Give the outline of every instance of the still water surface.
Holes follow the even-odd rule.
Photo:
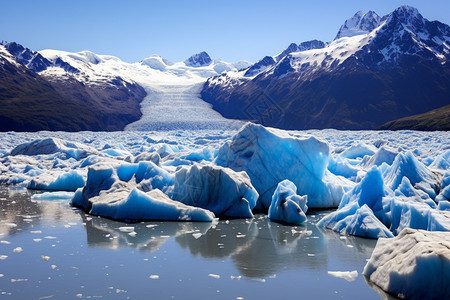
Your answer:
[[[375,240],[341,236],[334,232],[316,227],[315,224],[326,212],[315,212],[308,215],[307,226],[290,227],[271,222],[264,215],[258,215],[253,219],[221,221],[217,224],[182,222],[149,222],[128,224],[91,216],[69,206],[69,200],[54,201],[32,201],[30,190],[0,187],[0,297],[7,299],[89,299],[97,298],[112,299],[362,299],[380,299],[380,295],[387,298],[385,294],[370,287],[361,273],[376,244]],[[349,271],[358,270],[358,277],[352,282],[329,275],[327,271]]]

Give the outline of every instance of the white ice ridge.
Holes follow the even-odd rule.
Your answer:
[[[154,86],[147,88],[148,94],[141,104],[141,109],[143,116],[137,121],[126,126],[126,130],[140,131],[159,130],[200,129],[236,129],[243,125],[241,121],[230,120],[225,118],[219,113],[212,109],[211,104],[207,103],[200,98],[200,92],[204,83],[203,81],[198,83],[182,83],[180,79],[180,83]]]

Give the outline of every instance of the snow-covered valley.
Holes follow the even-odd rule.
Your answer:
[[[240,127],[243,123],[236,120],[225,119],[217,112],[211,108],[211,104],[209,104],[200,99],[200,92],[204,83],[201,80],[199,83],[189,84],[178,84],[151,86],[147,87],[147,95],[141,103],[141,110],[143,115],[141,119],[126,126],[125,130],[138,131],[165,130],[190,129],[194,130],[203,129],[235,129]]]

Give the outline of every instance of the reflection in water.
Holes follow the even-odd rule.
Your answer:
[[[228,257],[248,247],[252,242],[258,232],[258,229],[255,222],[247,219],[241,220],[220,221],[219,223],[203,235],[197,239],[193,236],[181,236],[176,238],[177,243],[184,249],[189,249],[192,255],[196,256],[199,255],[206,258],[221,258]]]
[[[0,240],[4,240],[0,247],[1,253],[6,259],[1,261],[3,278],[8,284],[0,286],[0,292],[6,289],[18,294],[26,291],[10,279],[23,278],[29,279],[28,291],[32,291],[35,286],[42,285],[43,278],[53,278],[73,291],[76,287],[71,287],[70,282],[79,280],[78,274],[83,273],[86,278],[97,278],[91,289],[91,293],[99,291],[96,286],[110,287],[113,277],[117,285],[127,286],[134,291],[135,272],[140,272],[141,280],[136,286],[146,285],[150,274],[158,274],[161,278],[154,287],[161,293],[164,289],[160,286],[173,286],[173,278],[178,285],[193,279],[192,284],[203,284],[202,276],[212,280],[208,275],[210,268],[214,268],[214,274],[221,274],[220,280],[214,281],[217,286],[212,291],[221,290],[224,299],[229,299],[234,288],[242,288],[241,293],[250,288],[258,297],[275,290],[278,283],[288,283],[295,287],[297,281],[308,282],[306,289],[310,292],[316,292],[311,280],[319,280],[328,287],[316,295],[329,295],[345,291],[347,298],[353,298],[355,288],[389,300],[395,299],[368,283],[376,292],[369,289],[361,276],[350,284],[328,275],[327,271],[351,271],[357,269],[360,274],[377,241],[340,235],[333,231],[320,229],[315,224],[328,212],[309,212],[307,225],[293,227],[271,222],[266,216],[258,215],[251,219],[222,220],[215,224],[199,222],[145,222],[129,224],[89,215],[80,210],[70,207],[68,201],[31,201],[31,192],[24,189],[9,189],[0,187]],[[244,277],[265,283],[266,290],[256,291],[250,283],[227,278],[227,274],[235,275],[237,270]],[[152,259],[142,260],[142,254],[156,252]],[[46,261],[41,259],[41,255],[48,255],[51,259],[51,268]],[[63,277],[54,277],[50,272],[62,272]],[[54,288],[50,280],[46,288],[51,292]],[[22,246],[24,251],[18,254],[13,250]],[[80,257],[88,258],[85,264],[81,263]],[[84,278],[78,285],[85,287]],[[296,293],[296,288],[292,288],[290,293]],[[133,271],[123,273],[128,268]],[[133,256],[127,249],[132,249]],[[104,291],[98,294],[106,295]]]
[[[101,247],[113,249],[128,247],[134,248],[140,251],[151,252],[158,250],[169,238],[184,235],[192,236],[192,234],[197,233],[203,234],[212,226],[211,223],[205,222],[147,222],[128,224],[103,218],[86,215],[83,211],[79,211],[86,229],[88,245],[92,247]]]
[[[316,226],[296,227],[287,226],[272,222],[265,218],[258,223],[259,232],[250,247],[233,255],[232,258],[242,275],[254,278],[263,278],[287,269],[295,269],[300,267],[304,267],[312,269],[318,269],[325,268],[327,264],[326,247],[326,243],[322,237],[316,238],[310,238],[319,236]]]
[[[386,300],[396,300],[401,299],[387,293],[375,284],[370,281],[365,275],[364,277],[364,281],[365,279],[366,284],[378,293],[381,299]]]
[[[301,227],[286,226],[269,221],[266,216],[258,216],[251,220],[233,220],[228,224],[222,221],[198,239],[191,236],[180,236],[175,239],[183,248],[188,248],[193,255],[200,255],[206,258],[214,258],[231,257],[242,275],[253,278],[264,278],[284,269],[305,266],[311,268],[325,267],[327,263],[325,240],[318,238],[310,239],[311,235],[320,234],[315,226]]]
[[[32,223],[40,219],[42,211],[37,203],[33,203],[29,201],[30,197],[30,193],[24,188],[2,188],[0,191],[0,235],[14,235],[31,226]]]

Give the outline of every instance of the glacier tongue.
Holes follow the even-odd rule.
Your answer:
[[[204,82],[192,83],[185,83],[181,77],[179,81],[165,85],[155,85],[148,89],[148,94],[141,104],[141,110],[143,114],[141,119],[126,126],[126,130],[140,131],[155,130],[204,129],[236,129],[242,126],[243,122],[226,119],[219,113],[212,109],[211,105],[200,99],[200,92]]]

